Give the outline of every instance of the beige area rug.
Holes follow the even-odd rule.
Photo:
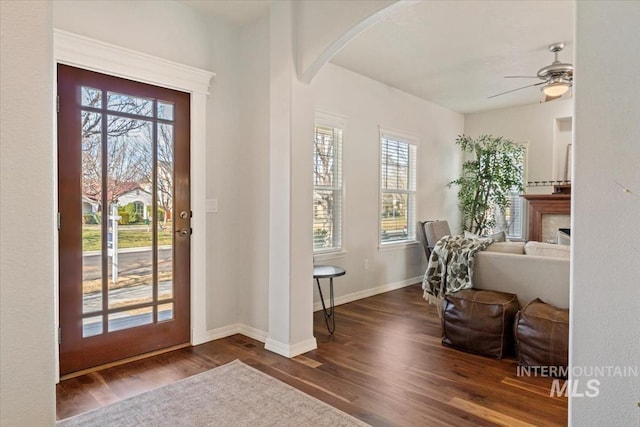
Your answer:
[[[90,412],[78,415],[58,422],[58,427],[81,426],[244,426],[366,426],[367,424],[239,361],[239,359],[227,364],[162,387]]]

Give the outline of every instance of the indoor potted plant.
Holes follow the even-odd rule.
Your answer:
[[[456,144],[461,148],[466,159],[463,164],[461,176],[447,185],[459,187],[458,195],[462,226],[462,231],[469,231],[478,235],[484,235],[496,225],[495,212],[505,212],[510,203],[510,196],[514,191],[523,192],[523,169],[524,147],[505,138],[485,134],[476,139],[461,134],[456,140]]]

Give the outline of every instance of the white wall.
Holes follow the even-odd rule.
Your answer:
[[[334,1],[299,0],[294,3],[294,28],[296,40],[297,75],[305,82],[309,82],[326,62],[357,33],[398,9],[408,6],[410,2],[399,2],[395,0],[361,0],[349,3],[349,7],[345,7],[344,1]]]
[[[572,156],[570,152],[572,148],[573,138],[573,117],[556,118],[554,130],[554,145],[553,149],[554,151],[553,162],[554,168],[552,176],[552,180],[570,180],[571,176],[571,162]]]
[[[211,48],[211,62],[209,69],[216,73],[211,86],[207,106],[207,198],[218,200],[218,213],[207,213],[207,258],[209,263],[207,270],[207,327],[210,331],[227,326],[238,321],[239,296],[244,286],[242,274],[244,257],[247,251],[247,243],[240,237],[247,213],[241,197],[246,188],[252,186],[244,169],[237,166],[244,162],[245,156],[239,143],[241,124],[239,93],[241,82],[238,70],[240,62],[239,38],[240,34],[237,28],[224,23],[209,19],[201,16],[203,24],[208,30],[209,44]]]
[[[0,426],[34,425],[45,426],[55,424],[55,399],[54,276],[54,220],[52,214],[55,191],[53,187],[54,165],[54,143],[52,134],[53,112],[52,16],[50,2],[1,2],[0,7],[1,50],[0,71],[1,89],[0,159],[1,163],[0,218],[0,323],[1,327],[0,350]]]
[[[88,2],[81,0],[55,0],[54,5],[54,27],[149,54],[158,57],[204,69],[209,69],[214,49],[219,46],[212,46],[209,38],[207,21],[185,5],[171,1],[125,1],[95,0]]]
[[[640,49],[640,2],[597,1],[593,2],[577,2],[576,65],[574,179],[572,202],[573,217],[572,232],[573,245],[572,264],[570,363],[572,367],[640,366],[640,270],[638,259],[640,252],[640,197],[624,192],[615,182],[627,187],[636,194],[640,194],[640,81],[640,56],[636,54]],[[570,425],[575,426],[637,426],[640,418],[640,376],[630,377],[596,377],[600,382],[598,397],[570,397],[569,406]],[[587,378],[573,377],[579,380],[583,392]]]
[[[556,151],[557,146],[566,143],[566,133],[558,131],[557,119],[573,118],[573,99],[567,99],[489,111],[465,115],[464,133],[473,137],[489,134],[506,137],[515,142],[529,142],[527,173],[527,181],[546,181],[554,179],[557,174],[557,164],[564,164],[564,158],[557,159]],[[549,193],[553,190],[551,186],[545,187],[531,187],[526,189],[528,193]]]
[[[446,188],[446,184],[457,177],[460,165],[459,151],[454,143],[456,136],[463,132],[463,116],[385,85],[332,64],[327,64],[314,79],[311,86],[315,97],[317,110],[344,117],[347,123],[343,138],[344,217],[343,221],[345,255],[325,262],[346,267],[347,275],[336,280],[335,290],[337,298],[387,285],[396,284],[422,276],[426,261],[422,247],[417,245],[395,249],[378,249],[379,176],[379,126],[412,135],[418,138],[417,219],[448,219],[454,227],[459,217],[455,190]],[[369,260],[369,270],[364,269],[364,259]],[[316,291],[315,300],[320,301]]]
[[[244,243],[244,251],[239,255],[246,267],[236,272],[239,281],[245,288],[239,296],[238,309],[241,323],[263,332],[268,330],[269,227],[269,96],[270,92],[269,83],[269,13],[260,19],[248,25],[240,30],[241,57],[239,67],[240,78],[242,82],[240,91],[242,126],[240,126],[240,137],[237,143],[242,155],[240,171],[251,185],[245,187],[240,199],[241,206],[238,215],[245,215],[242,222],[236,230],[238,240]]]
[[[293,28],[293,12],[291,2],[276,2],[270,8],[270,123],[269,188],[270,198],[269,215],[269,334],[264,347],[286,356],[293,356],[317,348],[313,333],[312,300],[312,221],[309,209],[312,205],[311,177],[313,125],[313,103],[308,94],[309,89],[296,80],[294,50],[296,43]]]

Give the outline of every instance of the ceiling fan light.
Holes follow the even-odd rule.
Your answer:
[[[554,82],[556,83],[551,83],[542,88],[543,93],[547,96],[554,97],[561,96],[569,90],[569,84],[562,82]]]

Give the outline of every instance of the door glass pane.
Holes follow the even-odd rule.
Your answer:
[[[102,316],[94,316],[86,318],[82,319],[83,327],[83,338],[102,334],[103,328]]]
[[[113,111],[149,117],[153,116],[153,100],[148,98],[144,98],[121,94],[113,92],[108,92],[107,97],[107,109]]]
[[[145,324],[149,324],[153,322],[153,311],[152,307],[146,307],[126,311],[109,314],[108,319],[108,331],[111,332],[126,329],[135,326],[140,326]]]
[[[174,318],[173,307],[173,303],[168,303],[166,304],[162,304],[158,306],[158,321],[164,321],[171,320]]]
[[[102,166],[101,162],[102,140],[101,130],[102,122],[100,113],[96,113],[83,111],[81,116],[82,124],[82,141],[81,166],[82,170],[81,179],[82,201],[81,205],[82,213],[82,273],[83,313],[90,313],[102,310],[102,260],[101,256],[102,242],[101,221],[102,223],[101,198]]]
[[[98,108],[102,107],[102,90],[82,86],[81,89],[81,105],[91,107]]]
[[[110,309],[153,301],[153,236],[149,217],[145,218],[152,205],[152,177],[153,165],[152,122],[108,115],[107,160],[108,175],[107,180],[108,218],[107,229],[108,267],[106,274],[108,279],[108,305]],[[109,330],[118,330],[128,327],[126,323],[127,313],[133,313],[130,326],[137,326],[142,318],[137,311],[120,313],[115,317],[117,325],[112,328],[112,315],[109,316]],[[140,203],[144,207],[140,216]]]
[[[174,104],[160,101],[159,100],[157,109],[158,107],[157,117],[160,119],[168,120],[173,121],[174,117]]]
[[[174,127],[170,124],[158,124],[157,163],[157,197],[158,213],[157,217],[158,239],[158,274],[159,296],[160,300],[173,298],[173,194],[174,188],[173,184],[174,168]]]

